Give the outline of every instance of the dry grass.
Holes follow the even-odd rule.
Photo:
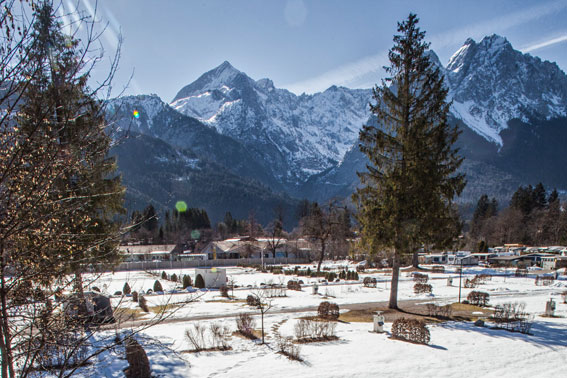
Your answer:
[[[392,322],[400,317],[420,319],[428,323],[440,323],[448,320],[457,321],[473,321],[481,317],[487,317],[493,315],[493,310],[476,306],[456,303],[451,305],[452,309],[452,316],[447,319],[440,319],[428,316],[427,307],[423,304],[417,304],[405,306],[399,310],[395,310],[389,309],[385,306],[360,310],[351,310],[340,315],[339,321],[350,322],[362,322],[369,323],[373,322],[373,317],[376,311],[381,311],[384,317],[386,322]]]
[[[171,310],[175,309],[181,306],[178,304],[174,304],[168,303],[170,304],[160,305],[149,307],[150,311],[151,312],[155,312],[153,313],[160,314],[165,313],[170,310]]]
[[[244,299],[221,299],[217,300],[206,300],[205,303],[246,303],[246,300]]]
[[[114,317],[116,318],[117,322],[131,321],[136,320],[144,316],[147,313],[143,312],[140,308],[118,308],[114,310]]]
[[[240,338],[256,340],[257,339],[261,339],[262,334],[261,331],[262,330],[256,329],[252,331],[252,336],[254,337],[250,337],[247,335],[242,334],[240,331],[235,331],[231,334],[234,336],[240,337]]]

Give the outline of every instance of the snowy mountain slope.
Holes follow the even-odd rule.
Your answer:
[[[143,208],[152,202],[158,209],[172,209],[177,201],[184,200],[190,207],[205,208],[213,224],[222,220],[228,210],[238,219],[247,218],[251,209],[262,224],[267,224],[273,217],[273,210],[277,205],[292,209],[297,205],[297,201],[284,194],[275,193],[259,182],[233,173],[228,169],[196,153],[190,149],[174,147],[161,139],[144,134],[132,132],[128,138],[122,140],[112,148],[111,154],[116,156],[123,183],[126,187],[125,205],[130,210]],[[291,224],[292,220],[288,218],[287,225]]]
[[[355,90],[334,86],[321,93],[298,96],[284,89],[275,88],[271,80],[265,79],[255,81],[233,67],[227,61],[216,68],[202,75],[199,79],[180,90],[170,105],[179,112],[195,118],[217,129],[220,133],[233,137],[246,145],[261,159],[270,162],[274,174],[282,183],[296,185],[310,176],[334,165],[341,160],[346,152],[357,140],[360,127],[369,118],[368,101],[370,97],[370,90]]]
[[[156,96],[139,96],[116,100],[110,106],[111,114],[122,119],[117,123],[120,129],[138,132],[160,139],[177,148],[187,148],[237,175],[260,182],[277,192],[284,191],[293,197],[324,200],[333,196],[348,196],[359,183],[355,172],[365,168],[366,161],[357,148],[358,133],[362,125],[369,121],[368,103],[373,102],[370,89],[364,90],[332,86],[324,92],[298,96],[284,89],[277,89],[270,79],[255,80],[225,62],[181,89],[168,106]],[[433,51],[428,54],[444,75],[449,89],[449,100],[453,101],[450,118],[464,130],[458,143],[466,162],[463,169],[471,179],[462,200],[473,201],[481,190],[503,199],[520,184],[543,181],[559,188],[567,188],[567,177],[557,171],[567,164],[561,143],[567,139],[567,77],[557,65],[515,50],[505,38],[493,35],[477,43],[470,38],[453,56],[445,68]],[[133,110],[139,110],[139,118],[132,117]]]
[[[193,118],[181,114],[173,109],[156,95],[140,95],[138,96],[130,96],[114,100],[108,105],[109,118],[113,121],[115,127],[119,133],[139,133],[160,139],[175,147],[189,149],[211,161],[223,166],[233,173],[262,182],[277,191],[281,191],[281,186],[273,177],[262,161],[258,161],[241,143],[229,137],[222,135]],[[134,111],[138,111],[138,119],[133,116]]]
[[[510,43],[504,37],[493,35],[484,38],[478,43],[470,39],[451,57],[445,71],[450,89],[449,95],[453,100],[452,112],[468,126],[486,139],[501,146],[503,142],[499,133],[508,127],[508,122],[513,119],[520,119],[526,121],[530,117],[548,119],[565,116],[567,112],[567,77],[555,63],[551,63],[513,49]]]

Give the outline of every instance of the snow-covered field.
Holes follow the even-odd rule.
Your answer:
[[[344,305],[388,301],[390,278],[386,273],[361,274],[358,282],[350,281],[325,284],[319,283],[318,295],[313,294],[312,286],[318,279],[298,277],[306,282],[301,292],[287,290],[287,297],[271,299],[272,307],[265,318],[266,346],[234,335],[230,339],[231,351],[186,353],[191,347],[185,337],[185,330],[198,322],[204,325],[214,322],[236,330],[235,315],[244,312],[254,313],[257,329],[260,321],[258,311],[246,305],[243,300],[262,283],[280,283],[297,277],[262,273],[243,268],[227,268],[227,277],[241,287],[233,291],[237,301],[224,301],[217,290],[187,293],[168,281],[160,280],[167,294],[146,296],[150,306],[194,301],[180,307],[171,306],[174,311],[165,322],[150,327],[137,335],[140,342],[146,349],[155,375],[165,377],[373,377],[377,376],[394,377],[541,377],[562,376],[567,365],[567,304],[562,303],[561,293],[567,290],[567,278],[563,275],[550,286],[535,286],[533,277],[521,278],[503,275],[505,271],[488,271],[477,268],[466,269],[463,279],[479,272],[502,274],[476,289],[490,293],[490,305],[508,302],[525,302],[527,311],[536,316],[530,335],[474,326],[471,322],[448,322],[429,325],[432,340],[429,346],[412,344],[388,338],[391,324],[386,322],[384,334],[371,333],[372,323],[337,323],[336,332],[339,340],[301,345],[300,354],[304,362],[293,361],[277,353],[276,335],[294,336],[294,325],[300,317],[315,314],[314,308],[323,300],[336,301],[344,312]],[[459,276],[454,272],[429,274],[433,294],[413,294],[413,279],[406,273],[401,274],[399,293],[402,308],[405,300],[412,299],[442,304],[457,302]],[[94,284],[109,293],[121,290],[125,281],[137,291],[151,289],[157,277],[144,272],[121,272],[102,275]],[[82,375],[119,377],[127,365],[123,351],[118,348],[100,356],[96,364],[82,371]],[[546,303],[551,297],[557,302],[556,318],[542,317]],[[367,276],[378,278],[377,288],[364,288],[360,282]],[[136,304],[129,299],[112,298],[115,305],[137,309]],[[194,274],[192,269],[167,271],[168,274]],[[462,288],[462,300],[472,290]],[[453,286],[447,286],[447,277],[453,277]],[[154,314],[148,314],[140,319],[150,319]]]

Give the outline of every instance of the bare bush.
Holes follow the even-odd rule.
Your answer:
[[[451,305],[438,306],[438,305],[431,303],[426,304],[428,310],[429,316],[435,317],[450,318],[452,314],[452,309]]]
[[[287,296],[286,289],[286,288],[283,284],[283,283],[278,284],[270,282],[263,288],[263,295],[267,298],[283,297]]]
[[[472,291],[468,294],[467,299],[471,305],[474,305],[482,307],[488,306],[489,298],[490,297],[488,293],[477,291]]]
[[[216,350],[227,350],[231,348],[228,343],[228,339],[230,334],[230,330],[228,326],[222,326],[217,323],[211,323],[209,328],[211,339],[212,348]]]
[[[132,294],[132,301],[134,302],[138,302],[138,293],[137,291],[133,291]]]
[[[414,282],[423,283],[427,283],[429,278],[427,274],[423,274],[416,272],[413,273],[413,278]]]
[[[417,282],[419,283],[415,283],[414,288],[414,293],[418,294],[423,293],[431,293],[432,291],[432,285],[430,284],[423,283]]]
[[[224,285],[219,288],[219,291],[222,297],[230,298],[229,297],[228,290],[227,286]]]
[[[324,301],[323,300],[318,307],[318,315],[320,318],[327,319],[335,320],[339,318],[340,313],[338,304],[332,302]]]
[[[256,307],[260,304],[260,299],[257,297],[253,295],[248,295],[246,301],[249,306]]]
[[[497,327],[511,331],[517,331],[523,333],[529,333],[533,320],[533,316],[525,311],[525,303],[513,302],[509,302],[501,305],[496,305],[493,317],[494,321],[497,325]]]
[[[445,271],[445,267],[443,266],[433,266],[431,269],[432,273],[444,273]]]
[[[336,328],[336,322],[321,321],[317,321],[306,319],[300,319],[296,324],[294,328],[296,337],[299,342],[306,342],[337,339],[336,338],[335,332]]]
[[[376,278],[372,277],[365,277],[363,280],[363,286],[368,287],[374,287],[374,289],[377,285],[377,281]]]
[[[477,287],[479,283],[476,278],[468,279],[468,277],[465,281],[464,286],[466,288],[475,288]]]
[[[186,329],[185,334],[186,338],[193,347],[193,350],[197,351],[201,351],[206,349],[205,338],[205,331],[206,331],[205,327],[198,323],[193,325],[193,328]]]
[[[279,353],[286,356],[290,359],[298,361],[303,361],[300,355],[300,346],[293,343],[292,337],[283,337],[279,335],[276,337],[277,349]]]
[[[518,277],[527,277],[528,273],[528,270],[524,268],[517,268],[515,272],[515,276]]]
[[[287,288],[291,290],[300,291],[301,291],[301,285],[299,281],[291,280],[287,282]]]
[[[430,333],[426,325],[423,321],[415,319],[399,318],[394,321],[392,325],[392,337],[402,340],[422,344],[429,344],[430,340]]]
[[[251,315],[247,313],[240,313],[236,319],[236,323],[238,332],[243,335],[250,338],[254,339],[256,338],[254,335],[255,322]]]
[[[554,278],[553,276],[546,275],[542,276],[538,276],[540,275],[536,276],[535,283],[536,286],[549,286],[553,284],[555,279]]]

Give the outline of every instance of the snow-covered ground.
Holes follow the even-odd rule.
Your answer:
[[[567,361],[567,304],[562,303],[561,293],[567,290],[567,282],[564,275],[551,286],[535,286],[533,277],[519,278],[511,276],[512,271],[487,271],[480,268],[466,269],[462,280],[479,272],[500,274],[476,289],[490,293],[490,305],[508,302],[525,302],[527,311],[535,316],[531,336],[476,326],[469,322],[449,322],[430,325],[431,343],[428,347],[389,339],[390,323],[386,323],[384,334],[371,333],[372,323],[337,323],[337,341],[301,345],[302,362],[292,361],[277,353],[276,335],[293,336],[295,323],[299,317],[315,314],[314,308],[323,300],[330,300],[342,306],[349,304],[388,301],[390,276],[384,272],[360,274],[360,281],[343,281],[326,284],[318,283],[318,294],[313,294],[313,285],[319,279],[260,273],[246,268],[227,268],[227,277],[239,286],[234,292],[237,301],[227,303],[216,290],[189,293],[178,288],[175,292],[175,284],[144,272],[125,272],[102,275],[94,284],[109,293],[121,290],[125,281],[137,291],[151,289],[158,278],[167,294],[146,296],[150,306],[194,300],[173,312],[167,321],[144,330],[137,336],[147,350],[154,374],[164,377],[322,377],[372,377],[377,376],[434,377],[545,377],[562,375]],[[191,347],[185,337],[185,330],[197,322],[205,325],[215,321],[236,331],[235,315],[243,312],[258,313],[242,301],[262,283],[284,283],[291,279],[302,279],[305,283],[301,292],[287,290],[287,297],[271,299],[272,308],[265,318],[266,346],[235,336],[230,339],[231,351],[186,353]],[[459,276],[453,272],[429,274],[433,290],[431,295],[413,293],[413,279],[406,273],[401,273],[399,300],[415,299],[443,304],[456,302],[459,294]],[[93,368],[99,376],[119,377],[127,364],[120,348],[100,356],[94,367],[83,370],[82,376],[93,375]],[[557,303],[556,318],[542,317],[546,303],[552,297]],[[364,288],[361,283],[365,276],[378,278],[377,288]],[[138,306],[129,299],[113,298],[114,304],[134,309]],[[178,275],[195,273],[192,269],[166,271]],[[462,300],[473,289],[462,288]],[[447,286],[447,277],[453,277],[453,286]],[[259,329],[259,314],[254,316]],[[144,319],[152,318],[149,313]]]

